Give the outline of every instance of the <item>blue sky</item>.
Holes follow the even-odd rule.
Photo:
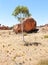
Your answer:
[[[0,24],[5,25],[11,26],[19,22],[18,21],[18,20],[14,18],[16,17],[12,16],[12,12],[14,11],[15,7],[19,6],[17,5],[22,5],[27,6],[29,10],[32,15],[33,18],[37,21],[37,25],[42,25],[48,23],[48,0],[0,0]]]

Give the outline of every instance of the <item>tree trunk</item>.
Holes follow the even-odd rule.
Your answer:
[[[22,37],[23,43],[25,40],[24,39],[23,28],[23,20],[21,18],[20,23],[21,21],[21,25]]]
[[[22,38],[24,42],[24,38],[23,29],[23,21],[21,25],[22,33]]]

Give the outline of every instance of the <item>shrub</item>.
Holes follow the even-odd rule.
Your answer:
[[[23,35],[26,36],[27,36],[27,33],[24,32]]]
[[[48,59],[44,60],[40,60],[37,65],[48,65]]]
[[[44,38],[48,38],[48,35],[44,35]]]

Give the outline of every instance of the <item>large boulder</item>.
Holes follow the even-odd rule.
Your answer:
[[[32,30],[32,31],[36,29],[36,21],[32,18],[28,18],[24,19],[22,24],[18,24],[13,27],[13,31],[16,33],[20,33],[22,30],[22,28],[21,28],[23,25],[23,30],[24,32],[28,32]]]

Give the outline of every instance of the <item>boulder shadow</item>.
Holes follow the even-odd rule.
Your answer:
[[[34,29],[36,30],[31,30],[26,33],[36,33],[40,30],[38,29]]]
[[[31,45],[37,46],[42,44],[39,42],[26,42],[25,41],[24,46],[33,46]]]

